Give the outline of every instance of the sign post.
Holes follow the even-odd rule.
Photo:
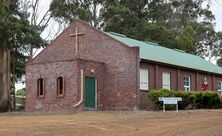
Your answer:
[[[176,106],[176,112],[178,112],[178,101],[182,101],[182,98],[180,97],[159,97],[159,101],[162,101],[163,103],[163,112],[165,112],[165,106],[166,104],[170,105],[171,104],[175,104]]]

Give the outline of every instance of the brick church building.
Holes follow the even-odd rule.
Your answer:
[[[182,90],[186,91],[195,90],[212,90],[221,92],[222,88],[222,69],[219,67],[199,57],[176,49],[175,50],[162,47],[155,43],[140,41],[126,37],[126,36],[112,32],[104,32],[99,30],[80,20],[76,20],[68,27],[38,55],[26,64],[26,105],[25,110],[28,112],[41,111],[46,112],[69,111],[92,109],[104,110],[119,109],[137,110],[142,109],[151,109],[147,96],[148,91],[154,89],[164,88],[172,90]]]

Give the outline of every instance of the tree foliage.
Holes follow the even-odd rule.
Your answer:
[[[147,40],[159,43],[162,47],[163,46],[170,48],[177,48],[186,51],[186,52],[196,54],[202,57],[211,57],[217,55],[217,50],[221,48],[217,45],[221,40],[218,36],[214,29],[214,24],[211,22],[214,20],[214,16],[207,5],[207,7],[203,7],[204,1],[200,0],[189,0],[167,1],[162,0],[152,1],[138,0],[132,1],[122,0],[120,1],[115,1],[115,4],[110,4],[109,2],[104,6],[102,15],[103,19],[103,26],[106,31],[113,31],[118,32],[137,39],[143,40]],[[200,18],[203,20],[200,22]]]
[[[15,82],[17,76],[17,79],[21,77],[24,73],[24,64],[26,60],[27,56],[25,55],[24,54],[27,49],[28,45],[32,44],[36,46],[37,47],[43,46],[44,45],[44,41],[40,36],[40,34],[35,27],[31,26],[28,20],[29,14],[26,12],[22,12],[19,7],[20,1],[16,0],[0,0],[0,41],[1,41],[0,46],[0,111],[8,111],[10,108],[10,93],[11,87],[14,87],[14,85],[10,85]]]
[[[50,6],[50,9],[52,13],[52,15],[57,21],[61,21],[70,22],[78,18],[79,18],[88,22],[95,27],[98,27],[99,23],[99,16],[97,15],[99,12],[101,4],[105,1],[101,0],[53,0]]]
[[[2,2],[0,6],[1,7],[0,9],[4,9],[1,13],[3,19],[5,17],[4,22],[3,20],[0,24],[0,32],[1,30],[0,39],[1,41],[6,43],[8,49],[10,49],[11,57],[11,63],[15,62],[15,73],[17,78],[21,78],[22,75],[24,75],[24,64],[27,59],[28,55],[24,55],[28,53],[29,45],[34,45],[37,49],[46,45],[44,40],[40,37],[40,31],[34,26],[30,25],[30,23],[28,19],[29,15],[30,14],[26,11],[22,11],[19,7],[20,1],[14,1],[14,3],[12,3],[7,7],[6,7],[4,2]]]
[[[222,58],[221,58],[217,60],[217,65],[221,67],[222,67]]]
[[[17,90],[16,95],[19,96],[25,96],[26,88],[22,88],[22,89]]]
[[[112,31],[126,35],[133,38],[146,41],[146,40],[156,42],[165,47],[172,48],[177,48],[193,54],[200,55],[198,56],[211,58],[218,55],[218,50],[221,50],[221,37],[218,36],[218,32],[215,31],[213,22],[215,18],[209,8],[211,3],[211,0],[173,0],[171,1],[163,0],[112,0],[99,1],[94,0],[90,1],[86,0],[79,0],[63,1],[53,0],[51,6],[51,10],[54,17],[61,20],[67,20],[71,21],[77,18],[80,18],[92,24],[91,22],[97,22],[96,26],[106,31]],[[95,5],[101,8],[96,12],[97,18],[93,18],[92,6]]]
[[[45,30],[48,25],[51,18],[52,17],[50,11],[49,13],[49,9],[44,12],[41,10],[40,3],[41,0],[20,0],[19,9],[24,13],[28,13],[29,15],[29,22],[31,27],[35,29],[35,31],[37,31],[40,35]],[[30,44],[27,47],[28,55],[30,59],[35,55],[33,51],[35,48],[39,48],[38,45]]]

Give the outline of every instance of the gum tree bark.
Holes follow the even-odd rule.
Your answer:
[[[4,112],[9,111],[11,106],[10,101],[10,85],[11,81],[10,74],[10,51],[6,46],[5,44],[1,46],[0,51],[0,112]]]
[[[8,42],[7,36],[3,36],[6,35],[3,30],[3,32],[0,33],[1,38],[0,45],[0,112],[5,112],[10,110],[11,106],[10,89],[11,82],[10,61],[10,49],[8,45],[7,44],[7,40]],[[14,0],[0,0],[1,4],[2,11],[0,15],[0,22],[3,28],[4,28],[4,26],[10,16],[9,7],[12,2],[14,2]]]

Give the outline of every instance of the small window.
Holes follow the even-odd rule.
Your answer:
[[[39,78],[37,81],[37,93],[38,97],[43,97],[44,95],[44,82],[43,78]]]
[[[148,76],[149,77],[148,73],[149,75],[148,70],[149,69],[140,69],[140,90],[149,90],[149,81],[148,78],[149,80]]]
[[[63,76],[62,78],[61,76],[57,78],[57,85],[56,90],[57,92],[57,96],[63,96],[64,94],[64,81]]]
[[[167,89],[170,90],[171,86],[170,87],[171,82],[170,73],[166,72],[163,72],[162,75],[162,87],[163,89]]]
[[[191,76],[185,75],[184,76],[184,90],[186,91],[190,91],[191,90],[190,77]]]
[[[218,93],[222,95],[222,81],[218,81],[218,85],[217,87],[218,89],[217,88]]]

